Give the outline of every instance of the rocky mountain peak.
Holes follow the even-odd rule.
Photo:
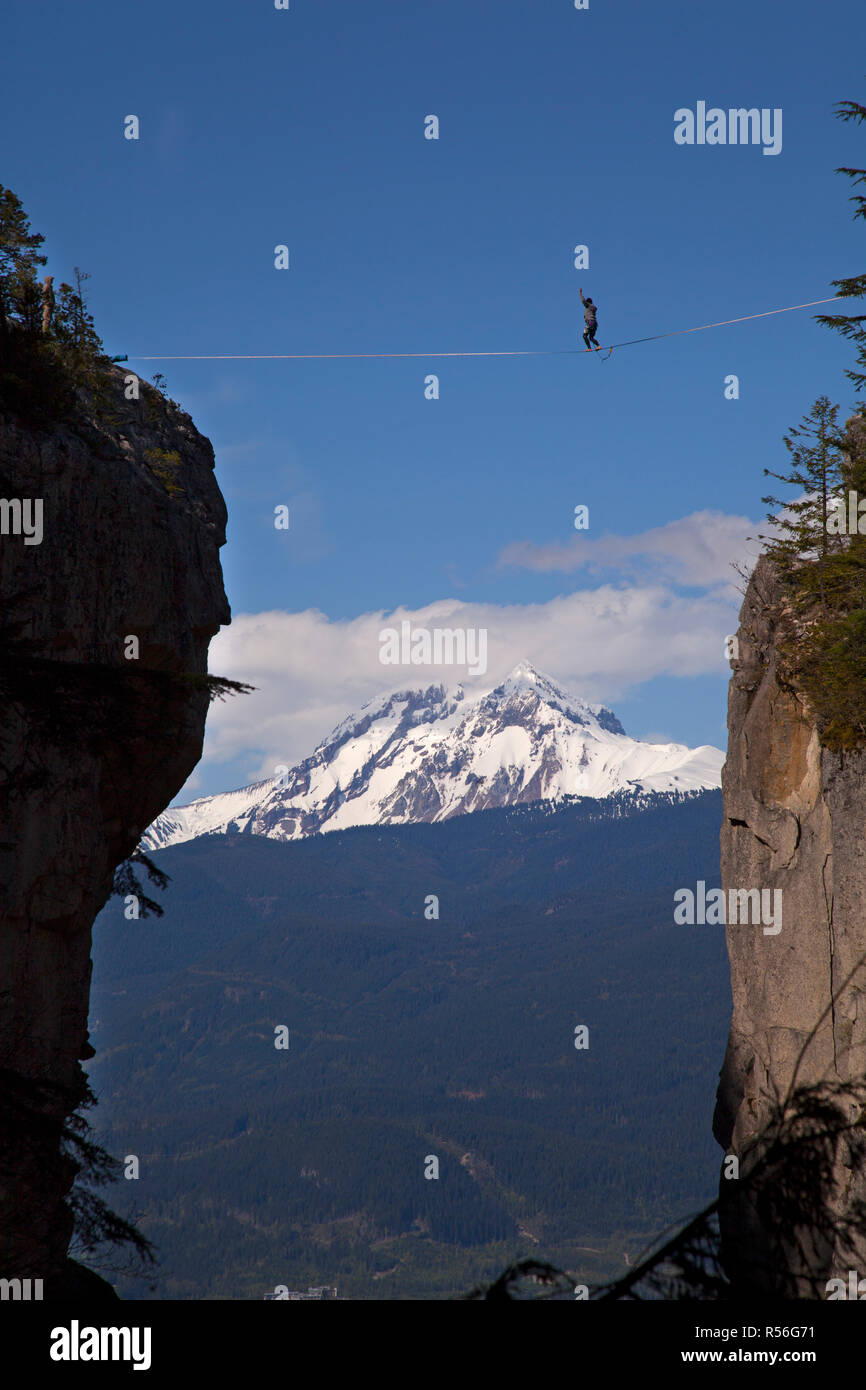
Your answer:
[[[254,833],[285,840],[365,824],[396,824],[437,821],[478,810],[576,795],[606,797],[624,789],[653,793],[718,787],[722,755],[718,749],[641,743],[628,737],[612,711],[588,703],[524,660],[494,689],[470,696],[461,685],[403,689],[381,694],[341,721],[312,753],[282,778],[260,782],[236,792],[205,798],[162,814],[149,830],[144,843],[151,849],[212,833]]]

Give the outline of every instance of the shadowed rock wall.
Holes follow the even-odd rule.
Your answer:
[[[60,1153],[60,1129],[85,1092],[80,1060],[92,1055],[87,1031],[92,923],[110,893],[115,867],[133,852],[143,831],[179,791],[200,757],[209,695],[204,685],[209,640],[230,618],[218,556],[225,537],[226,509],[215,479],[213,449],[184,414],[142,383],[139,401],[125,399],[126,372],[110,368],[98,405],[84,396],[76,423],[39,434],[0,414],[0,499],[42,499],[42,543],[28,545],[10,515],[0,546],[0,1074],[0,1277],[43,1278],[47,1296],[67,1290],[72,1272],[66,1256],[72,1218],[64,1201],[75,1172]],[[130,636],[139,639],[138,660],[127,659]]]

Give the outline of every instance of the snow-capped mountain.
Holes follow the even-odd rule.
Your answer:
[[[360,825],[437,821],[478,810],[575,795],[603,798],[622,790],[645,792],[683,792],[719,787],[723,752],[709,745],[692,750],[681,744],[647,744],[629,738],[613,712],[572,695],[527,663],[521,663],[502,684],[481,697],[468,698],[461,687],[432,686],[379,696],[342,721],[310,756],[281,779],[269,779],[230,793],[203,798],[161,814],[144,835],[144,848],[155,849],[214,833],[253,833],[284,841]]]

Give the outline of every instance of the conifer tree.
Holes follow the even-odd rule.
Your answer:
[[[37,267],[46,264],[46,257],[40,254],[39,249],[44,240],[43,235],[32,232],[20,200],[11,190],[0,184],[0,344],[5,340],[7,333],[7,318],[20,319],[27,316],[28,308],[38,294],[36,281]]]
[[[91,277],[77,266],[74,269],[75,287],[64,282],[60,284],[54,319],[54,332],[61,341],[86,351],[99,354],[102,350],[102,343],[96,331],[93,318],[88,308],[83,284]]]
[[[841,436],[836,424],[838,408],[821,395],[799,427],[784,440],[793,458],[788,473],[763,472],[799,489],[793,502],[765,497],[766,504],[785,510],[782,516],[771,515],[775,534],[762,540],[785,589],[787,598],[778,611],[780,670],[811,706],[823,745],[836,751],[866,746],[866,517],[860,516],[858,503],[866,497],[866,404],[857,405]],[[856,348],[855,368],[845,373],[859,392],[866,384],[866,315],[835,314],[821,315],[817,320],[843,334]],[[866,296],[866,273],[833,282],[841,297]],[[840,120],[866,124],[866,106],[847,100],[836,108]],[[850,179],[855,190],[866,188],[866,169],[843,166],[836,170]],[[854,191],[855,217],[866,219],[866,192]]]
[[[800,598],[809,599],[817,592],[822,609],[826,606],[831,556],[842,550],[842,538],[828,529],[843,482],[843,458],[836,420],[839,408],[824,395],[818,397],[808,415],[783,438],[792,460],[788,472],[778,473],[765,468],[763,473],[799,490],[799,495],[792,500],[784,500],[771,495],[763,497],[762,501],[775,509],[767,515],[774,526],[774,535],[759,537],[767,542],[766,549],[780,576],[788,585],[795,584]]]
[[[800,495],[790,502],[769,495],[764,502],[783,511],[781,516],[769,512],[776,534],[761,539],[786,592],[786,601],[777,613],[780,672],[805,698],[814,713],[822,744],[836,750],[857,748],[866,743],[866,521],[849,502],[851,488],[856,497],[866,497],[866,429],[862,435],[853,427],[859,416],[848,422],[847,432],[840,437],[835,423],[839,407],[821,395],[801,424],[784,438],[794,462],[787,473],[763,472],[798,489]],[[845,525],[839,524],[841,503]]]

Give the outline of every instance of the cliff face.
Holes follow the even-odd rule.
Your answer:
[[[93,1055],[87,1037],[91,925],[111,890],[114,868],[134,851],[142,832],[177,793],[200,757],[209,695],[199,679],[207,672],[208,641],[230,617],[217,553],[225,538],[226,509],[215,480],[213,449],[185,415],[143,384],[139,400],[125,400],[125,372],[112,368],[97,410],[84,400],[79,421],[38,434],[0,415],[0,499],[42,499],[42,542],[27,544],[10,511],[0,540],[0,1098],[0,1276],[43,1278],[47,1296],[68,1290],[71,1272],[66,1253],[72,1219],[64,1203],[74,1173],[59,1151],[61,1125],[81,1101],[85,1083],[79,1060]]]
[[[777,635],[772,614],[781,596],[772,567],[762,558],[751,578],[740,615],[738,660],[734,662],[729,694],[729,746],[723,777],[724,822],[721,834],[722,887],[782,889],[782,930],[766,935],[761,925],[730,925],[726,927],[733,995],[732,1025],[721,1077],[714,1128],[717,1139],[728,1152],[741,1155],[791,1085],[858,1081],[866,1075],[866,971],[860,971],[833,1004],[833,998],[866,950],[866,753],[838,754],[822,749],[809,713],[778,677]],[[768,1230],[734,1181],[721,1181],[721,1219],[724,1251],[730,1271],[769,1292],[780,1287],[779,1231]],[[862,1193],[862,1178],[852,1172],[851,1151],[843,1138],[836,1146],[831,1191],[834,1210],[844,1213]],[[846,1273],[848,1265],[825,1222],[809,1232],[814,1274],[821,1280]],[[798,1296],[816,1296],[804,1286],[797,1284]],[[794,1254],[789,1249],[788,1273],[794,1272]]]

